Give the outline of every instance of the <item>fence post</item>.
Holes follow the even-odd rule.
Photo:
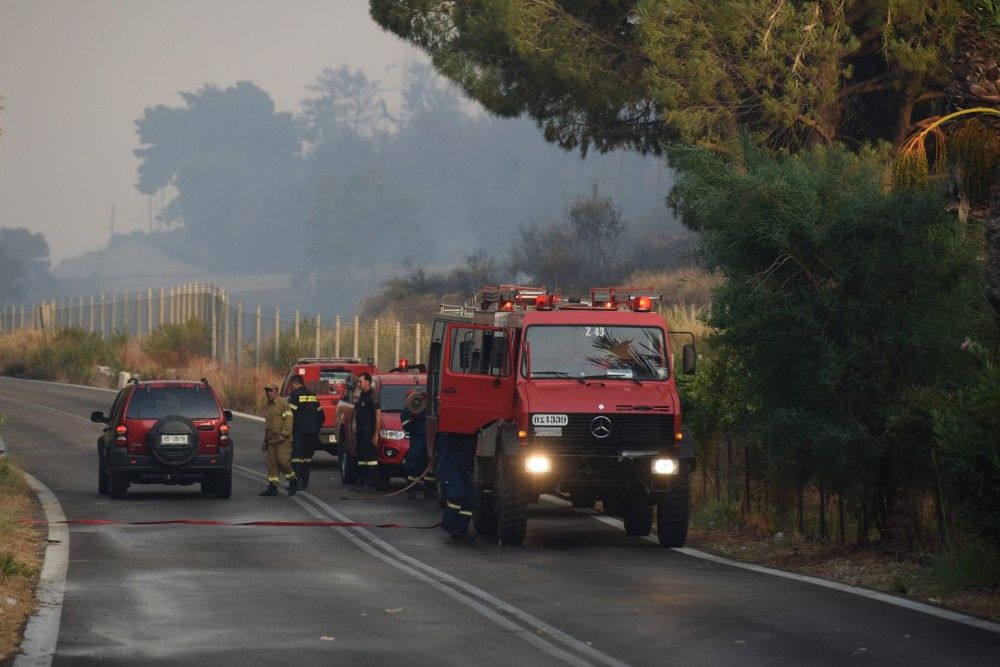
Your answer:
[[[105,338],[107,334],[107,327],[106,329],[107,320],[106,313],[107,301],[103,293],[100,296],[100,323],[101,337]]]
[[[224,314],[223,333],[223,359],[227,364],[231,358],[231,349],[230,345],[231,337],[231,319],[229,295],[225,290],[221,290],[222,300],[222,309]]]
[[[235,353],[235,361],[237,370],[241,368],[243,324],[243,300],[238,298],[236,308],[236,331],[235,342],[236,346]]]
[[[340,358],[340,348],[341,326],[341,318],[338,314],[335,319],[335,345],[334,356]]]
[[[255,367],[259,367],[260,363],[261,332],[262,316],[262,310],[260,305],[258,304],[255,311],[256,324],[255,325],[255,354],[254,352]]]
[[[91,294],[89,298],[88,315],[88,331],[91,333],[95,333],[95,297]]]
[[[422,361],[421,356],[421,324],[416,322],[415,327],[415,348],[414,355],[415,363],[419,364]]]
[[[353,330],[354,334],[353,339],[353,352],[352,357],[357,358],[359,355],[359,317],[354,315],[354,323]]]
[[[148,288],[147,293],[147,319],[146,334],[147,336],[151,334],[153,329],[153,292],[152,288]]]
[[[24,331],[27,327],[25,323],[26,321],[26,312],[25,305],[21,303],[20,308],[20,316],[19,318],[20,324],[19,328]]]
[[[318,358],[320,357],[321,347],[321,315],[317,314],[315,317],[315,335],[314,356]]]
[[[296,343],[298,343],[300,339],[300,312],[297,308],[294,313],[294,335]]]
[[[397,363],[400,358],[401,327],[401,324],[398,320],[395,325],[395,346],[394,353],[395,355],[392,363]]]
[[[78,297],[78,325],[79,329],[84,330],[84,297]]]
[[[274,347],[274,360],[277,361],[279,352],[280,340],[280,307],[276,306],[275,309],[275,324]]]
[[[378,367],[379,363],[379,320],[376,318],[373,323],[373,359],[374,357],[373,365]]]
[[[165,306],[164,302],[165,294],[165,290],[162,286],[159,288],[158,311],[157,327],[162,327],[164,323],[165,311]]]
[[[211,353],[211,358],[219,362],[219,306],[219,300],[214,294],[211,300],[211,334],[212,338]]]

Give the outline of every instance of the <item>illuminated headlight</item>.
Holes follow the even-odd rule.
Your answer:
[[[532,473],[546,473],[551,471],[552,466],[551,461],[547,456],[539,455],[530,455],[525,461],[525,471]]]
[[[654,474],[667,475],[676,474],[678,470],[677,460],[665,458],[658,458],[653,460],[652,465],[652,470]]]
[[[379,434],[382,439],[387,440],[401,440],[407,437],[406,432],[401,430],[380,430]]]

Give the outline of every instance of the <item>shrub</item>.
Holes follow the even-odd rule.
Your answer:
[[[211,351],[211,336],[208,326],[198,318],[191,318],[185,322],[178,324],[166,324],[153,331],[145,342],[144,351],[160,366],[174,368],[186,365],[196,356],[208,356]]]

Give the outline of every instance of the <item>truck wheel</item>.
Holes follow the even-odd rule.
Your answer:
[[[378,491],[388,491],[390,484],[390,473],[387,466],[380,465],[376,467],[374,482],[375,488]]]
[[[109,482],[108,491],[109,498],[118,500],[126,498],[129,482],[126,474],[111,470],[108,478]]]
[[[571,494],[569,499],[572,507],[578,509],[593,509],[595,502],[595,498],[590,495],[583,495]]]
[[[215,498],[220,499],[227,499],[231,497],[232,491],[232,470],[227,471],[216,475],[211,481],[211,491]]]
[[[101,495],[108,495],[109,491],[109,477],[105,462],[103,459],[103,455],[101,451],[99,451],[98,474],[98,490]]]
[[[358,467],[356,459],[348,454],[346,446],[341,446],[338,458],[338,463],[340,470],[341,481],[343,486],[348,486],[357,483],[358,477]],[[342,432],[340,442],[346,444]]]
[[[626,499],[623,505],[623,512],[622,516],[626,535],[631,536],[646,536],[650,534],[652,527],[654,506],[641,499]]]
[[[492,482],[494,465],[492,459],[476,457],[473,475],[473,526],[476,534],[493,536],[497,535],[497,522],[496,493]]]
[[[672,486],[665,496],[657,503],[657,527],[659,544],[664,547],[673,548],[683,547],[686,541],[690,512],[689,500],[690,494],[688,475],[685,470]]]
[[[521,459],[512,456],[512,460],[500,460],[498,467],[498,477],[495,496],[497,527],[497,540],[500,545],[522,546],[526,534],[527,520],[527,493],[518,473],[518,468],[515,462]]]

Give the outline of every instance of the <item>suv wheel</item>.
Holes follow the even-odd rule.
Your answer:
[[[109,485],[108,495],[112,499],[120,500],[126,498],[127,492],[129,485],[127,474],[111,470],[108,477]]]
[[[108,471],[106,467],[106,463],[103,456],[103,450],[99,450],[98,457],[98,490],[101,495],[109,495],[109,480]]]
[[[157,461],[164,465],[173,467],[186,464],[196,456],[199,445],[198,431],[190,420],[180,415],[167,415],[158,420],[149,431],[147,442],[150,452]],[[175,440],[184,439],[180,442],[169,442]]]
[[[232,491],[232,469],[216,474],[212,480],[211,488],[214,496],[219,499],[227,499],[231,497]]]

